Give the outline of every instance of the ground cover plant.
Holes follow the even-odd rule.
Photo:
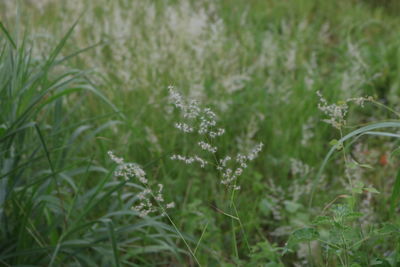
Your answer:
[[[9,1],[0,3],[0,266],[13,266],[398,266],[400,262],[400,233],[399,214],[400,184],[399,159],[399,52],[400,8],[397,1],[372,1],[368,0],[336,1],[303,0],[299,1],[208,1],[172,0],[168,1],[82,0],[61,1],[39,0]]]

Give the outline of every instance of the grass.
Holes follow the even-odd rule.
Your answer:
[[[60,3],[44,1],[0,2],[0,263],[5,265],[60,266],[291,266],[393,266],[400,263],[398,203],[399,187],[398,168],[399,30],[398,6],[396,1],[326,1],[312,0],[290,1],[122,1],[68,1]],[[196,144],[202,137],[183,134],[173,126],[181,118],[168,99],[168,88],[171,84],[188,99],[195,99],[216,113],[218,125],[227,131],[211,144],[219,147],[215,159],[247,152],[258,142],[264,142],[263,150],[236,182],[242,188],[234,193],[220,184],[221,173],[211,166],[184,165],[169,158],[174,154],[208,156]],[[131,208],[141,202],[138,195],[144,186],[133,176],[126,180],[114,176],[115,167],[106,154],[110,149],[129,162],[137,162],[147,174],[150,189],[163,183],[165,200],[177,204],[163,217],[156,212],[144,217]],[[350,102],[345,124],[336,129],[322,121],[328,117],[318,108],[318,90],[329,103],[343,104],[346,99],[373,96],[363,107]]]

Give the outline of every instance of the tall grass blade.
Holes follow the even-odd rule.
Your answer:
[[[322,176],[323,171],[329,160],[334,153],[339,147],[343,145],[344,142],[354,137],[371,132],[371,130],[386,128],[400,128],[400,122],[393,122],[389,121],[387,122],[383,122],[371,124],[360,128],[351,132],[343,137],[334,145],[331,148],[325,157],[323,161],[313,182],[312,188],[309,200],[309,206],[311,207],[316,187]],[[373,135],[379,135],[378,132],[372,132]],[[385,136],[392,136],[386,133]]]
[[[114,258],[115,264],[116,267],[120,267],[120,263],[118,249],[116,240],[115,236],[114,227],[112,221],[113,220],[109,220],[108,222],[107,220],[107,226],[112,245]]]
[[[17,49],[17,47],[13,39],[7,30],[2,22],[0,20],[0,28],[5,35],[8,40],[11,44],[14,49]]]

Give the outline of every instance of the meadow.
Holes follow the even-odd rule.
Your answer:
[[[217,0],[156,0],[76,0],[62,1],[40,0],[1,0],[0,5],[0,266],[308,266],[400,266],[400,176],[399,165],[400,111],[400,3],[395,0],[295,0]]]

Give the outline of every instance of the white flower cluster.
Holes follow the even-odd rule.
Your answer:
[[[209,136],[212,140],[216,137],[224,134],[225,130],[217,127],[216,114],[209,108],[200,108],[198,103],[194,101],[185,101],[181,95],[175,91],[173,87],[169,86],[170,99],[177,109],[178,108],[182,113],[182,117],[187,121],[174,124],[177,128],[185,133],[189,133],[194,132],[200,135],[200,137],[205,138],[197,143],[201,149],[212,154],[216,162],[217,169],[222,175],[221,183],[235,190],[239,190],[241,187],[236,185],[237,178],[242,175],[243,171],[247,168],[247,162],[254,160],[262,149],[263,145],[262,143],[255,146],[247,155],[237,154],[234,161],[229,155],[219,160],[216,159],[215,155],[218,150],[217,146],[213,146],[209,141]],[[206,166],[209,163],[197,155],[192,156],[174,155],[170,159],[182,161],[187,164],[198,162],[202,168]]]
[[[217,151],[217,147],[213,146],[208,143],[201,141],[197,143],[199,144],[198,145],[204,150],[212,153],[216,153]]]
[[[368,101],[373,101],[373,97],[371,96],[367,96],[369,97],[363,97],[351,98],[347,99],[347,102],[353,102],[362,107],[364,107],[364,103]]]
[[[187,124],[185,123],[177,123],[176,122],[175,127],[185,133],[189,133],[193,132],[194,129]]]
[[[175,123],[175,127],[184,133],[195,133],[212,138],[223,135],[225,131],[220,128],[216,128],[216,115],[210,108],[201,108],[196,100],[187,101],[178,93],[174,90],[173,86],[169,86],[169,97],[174,106],[181,111],[182,116],[185,122],[181,122]],[[182,161],[187,164],[191,164],[196,162],[200,164],[200,167],[204,168],[209,163],[197,155],[192,156],[172,155],[170,159]],[[199,141],[198,144],[201,149],[211,153],[217,153],[217,147],[213,146],[209,143],[204,141]]]
[[[187,122],[180,122],[175,124],[175,127],[185,133],[190,133],[195,131],[199,134],[207,136],[213,138],[220,136],[224,134],[225,130],[221,128],[216,128],[216,114],[209,108],[200,108],[198,102],[194,100],[188,101],[188,102],[183,99],[182,95],[175,91],[173,86],[168,86],[169,94],[171,102],[181,111],[183,118]]]
[[[326,99],[322,95],[318,90],[317,94],[319,98],[318,108],[330,118],[323,121],[329,124],[338,129],[339,129],[346,124],[345,116],[346,116],[348,109],[348,103],[353,102],[362,107],[364,107],[364,102],[373,100],[372,96],[366,97],[349,98],[337,104],[333,104],[329,105]]]
[[[170,158],[173,160],[178,160],[183,162],[187,164],[191,164],[195,162],[198,162],[200,164],[201,168],[204,168],[208,163],[208,162],[196,155],[192,157],[187,157],[180,155],[172,155]]]
[[[231,187],[235,190],[239,190],[240,186],[235,185],[235,181],[238,177],[242,175],[243,171],[248,167],[247,162],[254,160],[262,149],[263,145],[262,143],[258,143],[247,155],[237,154],[234,165],[238,166],[234,168],[229,168],[226,164],[232,160],[231,156],[227,156],[220,160],[218,165],[217,170],[221,171],[222,177],[221,184],[223,184]]]
[[[261,152],[261,151],[263,147],[263,143],[260,143],[256,145],[250,152],[247,156],[248,160],[252,161],[253,160],[258,156],[259,152]]]
[[[304,177],[309,174],[311,170],[310,166],[300,160],[293,158],[290,159],[291,165],[291,172],[293,176],[297,176]]]
[[[338,104],[333,104],[329,105],[327,101],[322,95],[319,90],[318,92],[317,90],[317,94],[320,99],[319,98],[318,108],[330,118],[328,119],[324,119],[323,121],[329,124],[338,129],[345,125],[346,121],[345,122],[345,117],[347,113],[348,109],[348,106],[346,102],[345,102]]]
[[[123,159],[115,156],[112,151],[108,151],[108,154],[111,160],[115,162],[117,164],[117,168],[114,174],[117,177],[122,177],[126,180],[128,180],[133,177],[135,177],[142,183],[146,185],[148,181],[145,176],[146,175],[144,171],[140,168],[140,166],[134,163],[125,163]]]
[[[162,192],[164,187],[162,184],[158,184],[158,189],[156,193],[155,193],[149,188],[148,181],[146,174],[142,168],[138,164],[132,163],[125,163],[123,158],[120,158],[114,155],[113,151],[109,151],[108,154],[111,160],[117,164],[117,168],[114,174],[117,177],[123,177],[127,181],[133,178],[137,178],[143,185],[144,189],[136,195],[140,202],[138,205],[132,207],[132,209],[138,212],[140,217],[144,217],[151,213],[155,212],[159,209],[152,204],[151,198],[158,202],[159,205],[164,202],[164,198]],[[165,205],[166,209],[175,207],[174,201]]]

